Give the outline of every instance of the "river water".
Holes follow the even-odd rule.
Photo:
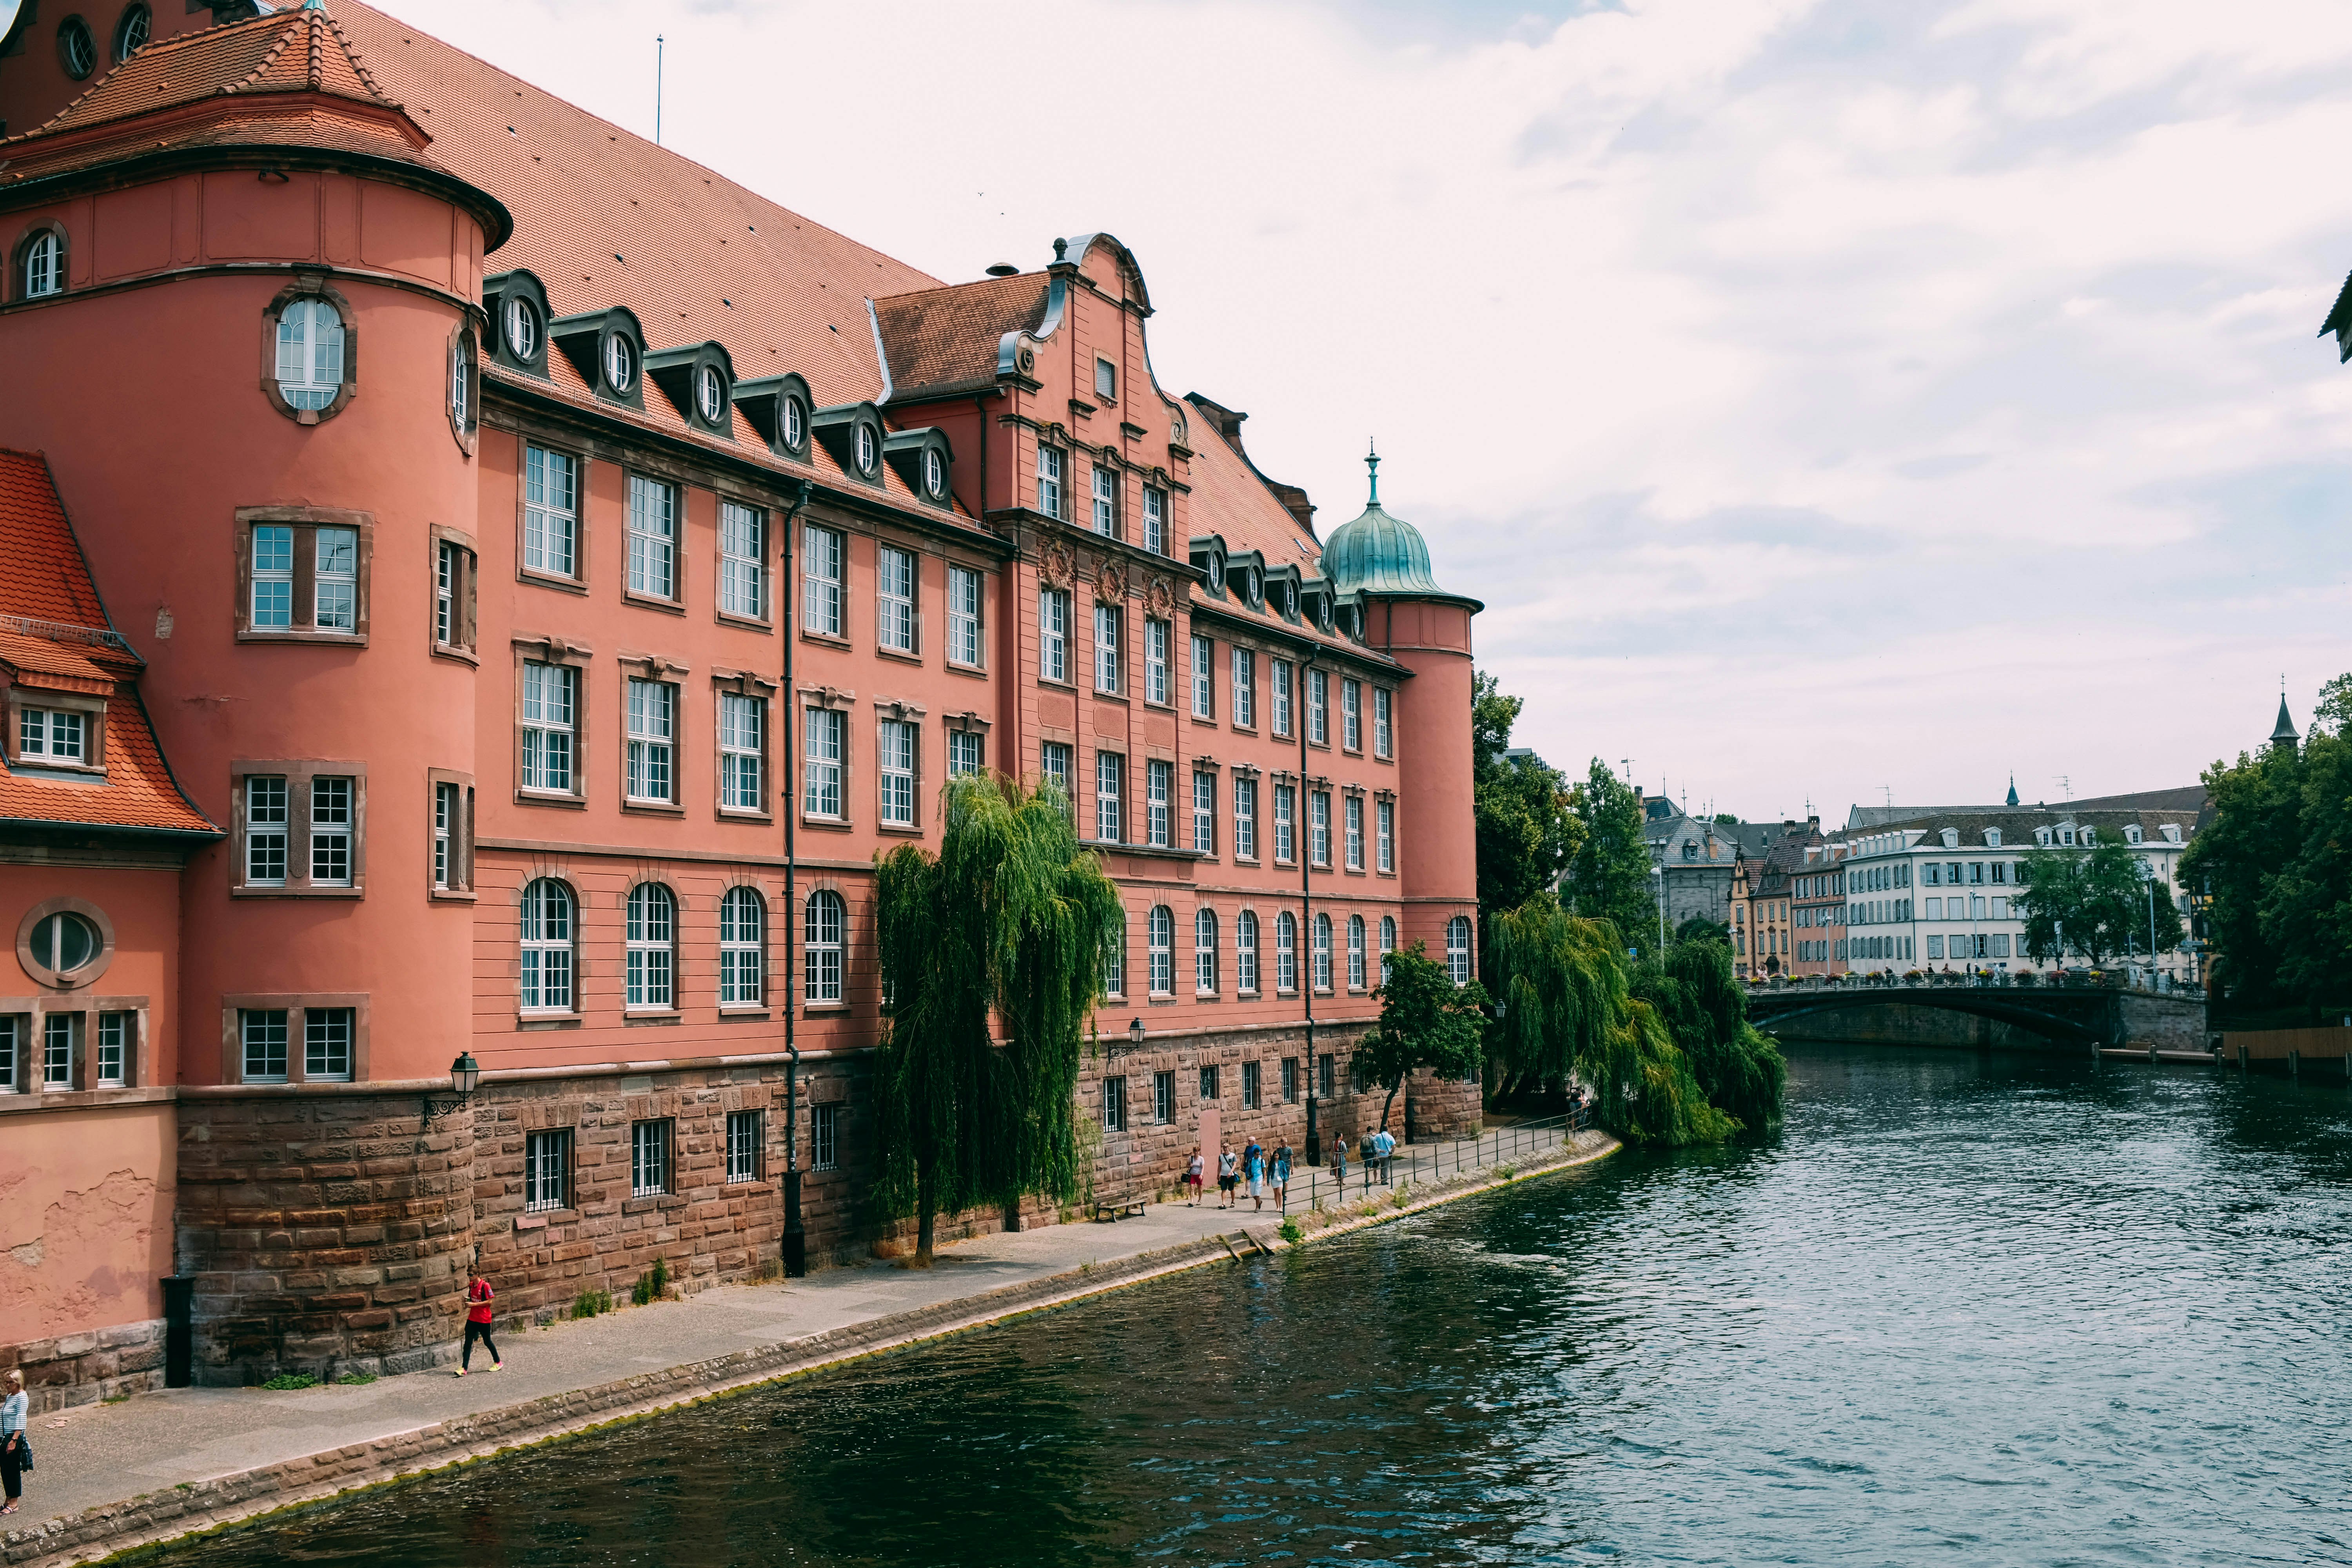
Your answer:
[[[573,1441],[168,1552],[172,1565],[320,1563],[370,1568],[794,1564],[1899,1563],[2121,1564],[2352,1562],[2345,1401],[2352,1395],[2346,1268],[2352,1223],[2352,1089],[2198,1069],[1872,1047],[1794,1046],[1787,1126],[1763,1144],[1668,1156],[1630,1154],[1281,1258],[1204,1269],[885,1360]]]

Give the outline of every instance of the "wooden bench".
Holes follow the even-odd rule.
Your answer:
[[[1125,1217],[1141,1217],[1145,1208],[1145,1201],[1139,1197],[1097,1197],[1089,1204],[1089,1217],[1098,1223],[1114,1223]]]

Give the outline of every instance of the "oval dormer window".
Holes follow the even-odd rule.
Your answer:
[[[609,388],[616,394],[626,394],[633,384],[635,374],[635,356],[634,347],[627,337],[618,331],[607,335],[605,342],[604,368]]]
[[[1263,606],[1263,582],[1261,574],[1257,568],[1252,567],[1245,572],[1244,588],[1247,599],[1253,606]]]
[[[806,434],[806,411],[799,398],[787,396],[783,401],[782,426],[783,442],[788,447],[797,450],[803,445]]]
[[[114,56],[118,63],[128,60],[148,43],[152,31],[152,11],[146,4],[136,4],[126,9],[117,26],[114,43]]]
[[[58,27],[58,41],[61,62],[69,77],[78,81],[89,78],[98,63],[98,49],[89,27],[79,16],[68,17]]]
[[[1328,634],[1333,630],[1334,621],[1333,607],[1328,595],[1318,600],[1317,620],[1321,629]]]
[[[1283,611],[1286,616],[1295,617],[1297,614],[1297,591],[1296,584],[1286,582],[1283,592]]]
[[[862,474],[871,475],[876,468],[877,442],[874,427],[870,425],[861,423],[857,427],[856,453],[856,465]]]
[[[928,494],[935,500],[943,498],[947,488],[946,464],[942,454],[935,448],[926,452],[925,468],[925,482]]]
[[[705,365],[697,374],[697,396],[698,408],[705,421],[714,425],[719,423],[725,411],[724,385],[719,373],[714,366]]]
[[[517,360],[529,363],[537,353],[539,342],[539,323],[537,312],[531,301],[518,293],[507,299],[503,314],[505,333],[509,354]]]

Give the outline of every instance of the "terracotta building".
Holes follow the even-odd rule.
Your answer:
[[[1257,472],[1234,411],[1158,385],[1145,350],[1154,304],[1137,258],[1104,234],[1055,240],[1044,266],[950,285],[859,245],[352,0],[264,15],[100,3],[69,16],[26,5],[0,51],[0,359],[40,392],[0,403],[0,668],[9,711],[0,795],[0,893],[19,969],[0,993],[0,1308],[45,1403],[157,1380],[173,1303],[185,1298],[195,1378],[242,1382],[281,1367],[414,1369],[446,1353],[465,1263],[478,1257],[525,1313],[628,1285],[658,1256],[692,1289],[778,1267],[793,1190],[817,1260],[877,1244],[867,1052],[885,1024],[866,915],[876,852],[930,835],[940,784],[971,769],[1057,784],[1128,898],[1128,937],[1081,1083],[1106,1194],[1165,1186],[1210,1122],[1272,1142],[1359,1130],[1379,1101],[1350,1093],[1349,1048],[1375,1013],[1381,952],[1414,942],[1470,974],[1475,901],[1468,719],[1474,601],[1440,588],[1420,535],[1379,505],[1321,538],[1305,493]],[[1476,1085],[1415,1083],[1403,1101],[1415,1131],[1475,1119]]]

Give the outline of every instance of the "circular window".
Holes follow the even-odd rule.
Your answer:
[[[127,8],[117,26],[114,42],[114,58],[118,63],[127,60],[148,43],[152,31],[152,12],[146,4],[136,4]]]
[[[860,472],[871,474],[876,467],[877,440],[873,426],[862,424],[857,426],[856,451],[856,462]]]
[[[61,60],[69,77],[76,80],[87,79],[98,64],[98,52],[94,38],[87,23],[77,16],[68,17],[59,25],[58,38]]]
[[[804,443],[806,431],[806,410],[798,397],[788,397],[783,400],[782,436],[784,443],[788,447],[798,449]]]
[[[718,424],[724,411],[724,389],[721,376],[715,367],[706,365],[698,371],[697,379],[698,405],[705,422]]]
[[[24,918],[17,935],[17,954],[22,969],[38,983],[54,987],[76,987],[92,983],[106,970],[112,955],[111,922],[94,906],[74,898],[57,898],[35,907]]]
[[[617,331],[607,335],[604,360],[605,374],[610,389],[617,394],[626,394],[633,384],[635,373],[635,358],[633,345],[627,337]]]
[[[942,456],[936,448],[926,453],[926,484],[929,493],[935,499],[944,495],[947,485],[946,465]]]
[[[539,324],[537,312],[531,301],[519,294],[508,296],[504,311],[504,325],[509,352],[515,358],[527,363],[535,356],[539,341]]]

